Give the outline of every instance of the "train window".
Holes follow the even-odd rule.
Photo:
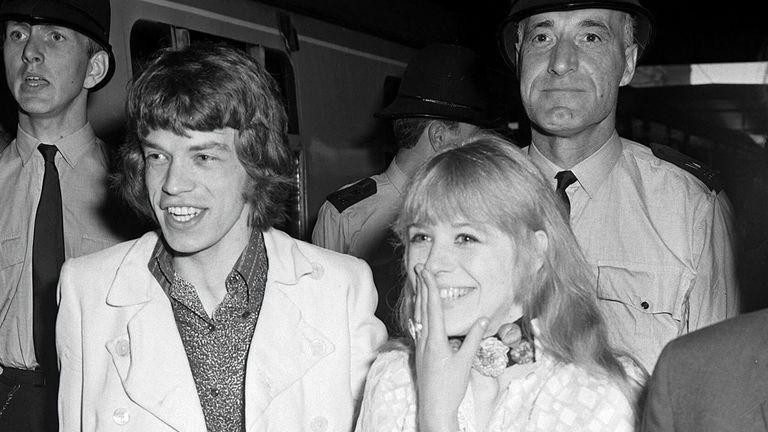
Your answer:
[[[133,75],[137,75],[143,68],[148,60],[156,50],[173,46],[175,46],[172,36],[172,29],[170,25],[140,20],[133,25],[130,35],[130,44]]]

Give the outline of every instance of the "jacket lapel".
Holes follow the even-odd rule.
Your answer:
[[[128,396],[136,403],[175,429],[181,431],[206,431],[206,426],[196,388],[168,298],[160,286],[148,270],[147,266],[158,236],[154,233],[148,233],[139,240],[126,256],[117,273],[107,297],[108,304],[122,310],[126,319],[126,333],[110,341],[106,345]]]
[[[300,278],[314,279],[323,272],[317,265],[313,265],[300,251],[295,241],[279,231],[271,230],[264,233],[269,265],[268,276],[264,299],[248,356],[248,365],[246,369],[246,423],[249,431],[262,429],[258,423],[264,421],[263,413],[274,399],[302,377],[323,358],[336,349],[329,339],[303,319],[301,311],[293,297],[301,294],[299,287],[306,288],[305,284],[300,284]]]

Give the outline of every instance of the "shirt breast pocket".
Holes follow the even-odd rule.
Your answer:
[[[685,299],[694,277],[691,271],[681,266],[662,266],[628,262],[600,261],[598,265],[598,298],[602,301],[619,303],[639,314],[663,314],[676,321],[684,320],[685,310]]]
[[[687,327],[688,311],[686,299],[694,278],[693,273],[684,267],[650,265],[644,263],[603,261],[598,263],[598,274],[597,293],[600,309],[606,321],[608,331],[614,344],[636,357],[647,370],[651,371],[662,348],[670,340],[682,334]]]

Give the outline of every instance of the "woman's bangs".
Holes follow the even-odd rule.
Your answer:
[[[469,174],[464,179],[458,178],[462,175],[461,170],[437,170],[431,175],[414,185],[414,189],[411,193],[404,212],[411,224],[430,224],[444,222],[451,222],[457,219],[484,223],[489,221],[491,209],[489,209],[487,201],[483,199],[483,187],[477,184],[477,175]]]

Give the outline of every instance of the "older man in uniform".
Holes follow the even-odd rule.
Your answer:
[[[503,54],[519,78],[522,103],[532,124],[532,140],[526,151],[570,206],[570,224],[596,276],[596,292],[614,342],[636,356],[650,372],[665,344],[677,336],[736,315],[739,307],[732,246],[731,207],[710,170],[668,147],[656,146],[652,149],[618,136],[616,129],[616,111],[620,87],[631,83],[637,61],[651,39],[651,14],[636,0],[520,0],[514,4],[499,33]]]
[[[314,244],[364,259],[371,265],[379,297],[377,316],[386,323],[391,334],[398,331],[393,314],[400,287],[399,253],[395,250],[390,228],[396,217],[406,181],[417,169],[436,153],[459,145],[480,126],[488,122],[488,96],[483,77],[482,66],[476,54],[466,47],[446,44],[435,44],[422,49],[407,66],[395,100],[375,116],[393,120],[394,133],[399,150],[386,171],[380,174],[360,180],[329,195],[319,212],[312,238]]]

